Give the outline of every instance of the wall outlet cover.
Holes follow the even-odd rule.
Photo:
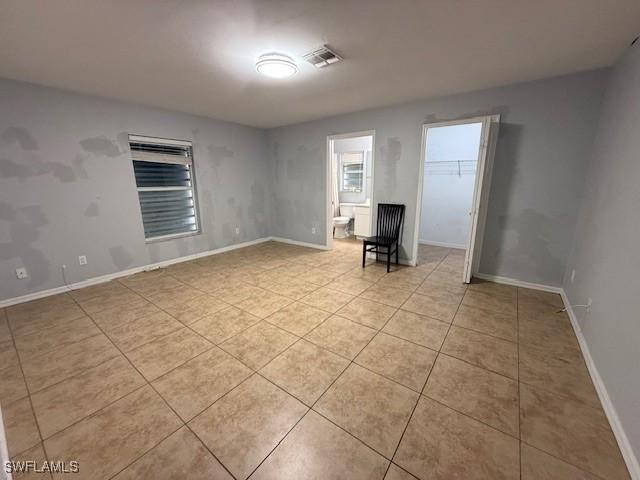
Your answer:
[[[87,257],[84,255],[82,255],[78,257],[79,264],[82,265],[86,265],[87,263]]]
[[[316,234],[316,229],[314,226],[311,231],[313,233],[311,234]]]
[[[239,234],[240,232],[240,230],[237,226],[235,229],[235,234]]]
[[[576,272],[574,268],[571,273],[570,280],[572,284],[574,281]]]
[[[28,273],[26,269],[27,268],[19,268],[17,269],[16,270],[16,275],[18,279],[24,279],[28,278]]]

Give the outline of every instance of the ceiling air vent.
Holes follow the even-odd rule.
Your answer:
[[[303,58],[317,68],[322,68],[335,63],[339,62],[343,59],[326,45],[325,45],[304,55]]]

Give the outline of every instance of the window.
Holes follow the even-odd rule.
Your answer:
[[[341,190],[345,192],[352,192],[359,193],[363,191],[364,168],[364,152],[350,152],[346,153],[341,153],[340,158],[342,171],[341,186]]]
[[[146,241],[154,241],[199,233],[194,180],[192,144],[189,142],[130,135],[129,140],[145,235]]]

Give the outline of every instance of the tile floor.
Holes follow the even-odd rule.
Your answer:
[[[362,270],[360,243],[344,241],[328,252],[270,242],[0,310],[0,397],[11,455],[15,460],[79,460],[81,473],[72,478],[317,479],[629,479],[617,444],[598,400],[567,316],[555,312],[563,305],[557,295],[484,282],[461,285],[462,252],[434,247],[420,247],[420,267],[398,267],[391,273],[371,262]]]

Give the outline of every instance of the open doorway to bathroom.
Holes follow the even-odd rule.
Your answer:
[[[329,136],[327,140],[328,185],[327,192],[327,221],[329,226],[327,233],[327,246],[330,250],[334,248],[349,249],[361,249],[362,245],[358,238],[371,236],[372,220],[371,210],[373,205],[374,157],[375,131],[370,131],[333,135]]]
[[[420,184],[418,196],[414,258],[417,264],[434,263],[451,281],[468,283],[477,266],[486,212],[493,151],[499,119],[497,115],[423,125]]]

